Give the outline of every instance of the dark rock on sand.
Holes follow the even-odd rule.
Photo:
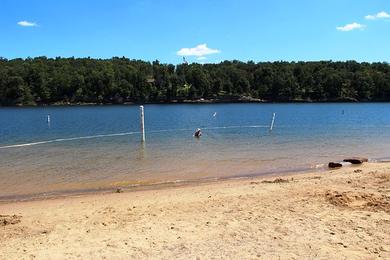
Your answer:
[[[342,164],[341,163],[329,162],[328,167],[331,168],[338,168],[342,167]]]
[[[364,162],[368,162],[368,159],[366,158],[362,158],[355,157],[351,158],[348,158],[343,160],[344,162],[348,162],[354,164],[362,164]]]

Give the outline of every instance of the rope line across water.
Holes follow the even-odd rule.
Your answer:
[[[108,137],[123,136],[130,135],[141,134],[141,132],[123,132],[125,133],[103,134],[95,135],[78,137],[66,138],[61,138],[50,140],[44,141],[40,141],[28,143],[8,145],[4,146],[0,146],[0,149],[6,149],[22,147],[32,146],[52,143],[61,142],[80,140],[87,139],[103,138]],[[247,128],[267,128],[270,126],[264,125],[253,125],[249,126],[233,126],[211,127],[205,127],[201,129],[208,130],[228,129]],[[193,129],[166,129],[164,130],[158,130],[146,131],[146,133],[157,133],[168,132],[189,131],[193,131]]]

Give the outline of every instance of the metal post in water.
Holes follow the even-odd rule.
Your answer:
[[[275,120],[276,113],[273,113],[272,119],[269,131],[271,132],[273,129],[274,124]]]
[[[144,106],[141,105],[140,108],[140,115],[141,119],[140,117],[141,125],[141,141],[144,142],[145,142],[145,127],[144,123],[145,125],[144,118]]]

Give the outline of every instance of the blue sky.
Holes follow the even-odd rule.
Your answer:
[[[157,59],[165,63],[180,63],[182,59],[181,55],[186,55],[189,61],[206,62],[217,62],[228,59],[263,61],[285,60],[289,61],[332,60],[385,61],[390,63],[390,1],[385,0],[215,0],[181,1],[177,0],[0,0],[0,56],[7,58],[48,56],[109,58],[113,56],[121,56],[152,61]]]

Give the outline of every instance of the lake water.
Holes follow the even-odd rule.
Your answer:
[[[390,157],[390,104],[377,103],[373,104],[193,104],[145,105],[146,143],[140,143],[138,106],[41,107],[37,108],[0,108],[0,200],[71,192],[155,184],[168,182],[191,181],[212,178],[222,178],[319,168],[330,161],[338,161],[351,156],[362,156],[374,159]],[[193,138],[193,133],[198,126],[204,132],[200,139]],[[274,111],[276,116],[274,130],[269,133],[269,127]],[[50,124],[46,121],[50,114]]]

